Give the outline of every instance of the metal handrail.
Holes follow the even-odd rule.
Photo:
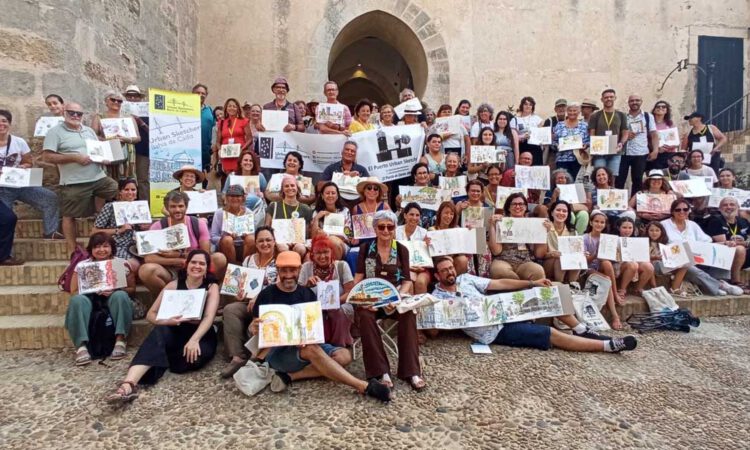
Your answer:
[[[740,126],[738,130],[730,130],[733,131],[743,131],[750,128],[750,93],[748,93],[739,98],[723,109],[719,112],[715,114],[706,121],[707,124],[713,124],[720,120],[718,119],[726,118],[728,123],[732,124],[738,122]]]

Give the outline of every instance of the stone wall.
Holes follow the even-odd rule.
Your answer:
[[[30,138],[36,118],[46,111],[43,98],[52,93],[60,95],[67,101],[81,102],[88,113],[103,109],[103,93],[109,89],[122,89],[129,84],[136,83],[142,88],[159,87],[174,89],[190,89],[195,81],[197,53],[198,0],[0,0],[0,72],[0,107],[10,109],[14,115],[13,133]]]
[[[290,99],[322,99],[322,84],[327,78],[329,51],[339,33],[350,21],[369,11],[380,10],[407,24],[417,37],[427,57],[429,74],[423,98],[433,106],[443,103],[457,104],[460,99],[486,100],[502,108],[517,104],[523,95],[535,95],[542,115],[551,113],[554,99],[560,96],[580,100],[584,97],[599,98],[602,88],[615,87],[620,95],[617,106],[625,109],[627,93],[640,93],[649,108],[658,97],[670,100],[678,116],[695,108],[695,69],[675,73],[660,90],[666,75],[684,58],[696,64],[698,35],[737,37],[746,39],[746,62],[750,60],[750,4],[745,0],[606,0],[585,2],[578,0],[370,0],[258,0],[242,6],[233,0],[201,1],[198,77],[211,88],[209,103],[216,106],[229,96],[260,103],[271,101],[270,81],[279,74],[287,75],[291,86]],[[387,35],[390,28],[382,26],[381,35]],[[746,81],[746,92],[750,91],[750,81]]]

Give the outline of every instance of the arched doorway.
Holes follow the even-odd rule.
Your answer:
[[[329,53],[328,66],[329,79],[338,82],[340,90],[339,99],[342,103],[352,106],[360,99],[365,97],[381,105],[385,103],[397,104],[400,91],[405,88],[413,89],[419,97],[424,94],[428,79],[427,60],[424,49],[418,37],[407,24],[398,18],[382,11],[371,11],[353,19],[338,33]]]

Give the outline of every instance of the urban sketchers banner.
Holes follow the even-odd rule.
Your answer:
[[[184,165],[192,165],[201,169],[201,142],[200,97],[196,94],[162,90],[151,88],[149,94],[150,196],[151,216],[161,216],[163,201],[166,193],[178,186],[178,182],[172,178],[172,174]]]
[[[358,143],[357,162],[367,168],[370,175],[376,176],[385,182],[410,176],[411,167],[418,161],[424,141],[424,131],[420,125],[403,125],[376,129],[355,134],[350,138]],[[283,168],[283,159],[289,151],[297,151],[304,157],[304,172],[322,172],[326,166],[341,159],[341,150],[347,138],[341,135],[331,135],[273,132],[264,132],[259,134],[259,155],[261,159],[261,166],[265,168]]]

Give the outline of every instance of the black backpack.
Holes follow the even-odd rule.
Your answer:
[[[103,297],[94,296],[92,300],[92,310],[88,326],[88,337],[87,348],[92,359],[107,358],[112,352],[115,345],[115,326],[112,317]]]

